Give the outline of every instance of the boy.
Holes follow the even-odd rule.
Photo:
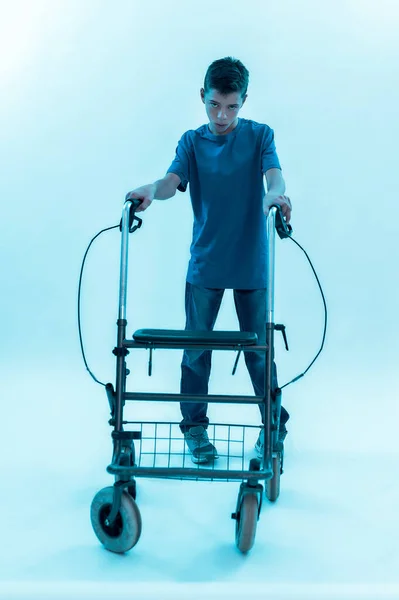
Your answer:
[[[126,199],[141,199],[142,203],[136,212],[146,210],[154,199],[164,200],[173,197],[177,190],[185,192],[190,181],[190,193],[194,216],[193,238],[185,291],[186,330],[213,330],[225,289],[233,289],[234,300],[241,331],[256,332],[260,344],[265,344],[266,325],[266,216],[272,204],[281,205],[286,222],[290,221],[292,207],[289,198],[285,194],[285,185],[275,147],[273,130],[266,125],[237,117],[247,97],[249,72],[238,59],[227,57],[214,61],[208,68],[200,93],[210,123],[183,134],[176,149],[176,156],[163,179],[136,189],[126,195]],[[180,426],[194,463],[209,462],[218,457],[216,448],[210,443],[207,433],[208,420],[206,403],[180,403],[183,419]],[[207,394],[211,365],[211,351],[184,350],[180,393],[191,394]],[[256,395],[264,396],[264,380],[265,356],[256,352],[244,352],[245,360]],[[287,432],[285,425],[290,416],[282,406],[279,439],[282,445]],[[263,456],[263,428],[255,445],[259,458]],[[273,390],[277,387],[277,373],[274,363]],[[266,178],[268,193],[264,191],[263,174]]]

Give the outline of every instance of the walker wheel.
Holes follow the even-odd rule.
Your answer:
[[[258,497],[256,493],[248,493],[243,496],[239,511],[235,517],[236,519],[236,528],[235,537],[236,545],[242,553],[246,553],[253,547],[255,540],[258,517]]]
[[[132,480],[130,485],[127,488],[127,492],[131,495],[134,500],[136,500],[137,494],[137,487],[136,480]]]
[[[129,467],[134,466],[134,445],[133,448],[133,453],[125,454],[127,455],[122,455],[120,463],[121,466],[127,466]],[[137,494],[137,483],[135,479],[131,479],[126,489],[129,494],[131,495],[134,500],[136,500]]]
[[[280,492],[280,485],[281,463],[281,454],[279,451],[272,459],[273,477],[265,482],[266,483],[265,490],[266,496],[269,501],[275,502],[279,496]]]
[[[123,553],[129,551],[139,540],[142,528],[142,524],[140,512],[136,503],[130,494],[124,491],[122,493],[121,502],[121,506],[115,521],[112,525],[107,526],[105,522],[111,511],[113,501],[114,489],[112,485],[99,491],[94,498],[91,505],[91,521],[94,532],[99,540],[107,550],[117,553]]]

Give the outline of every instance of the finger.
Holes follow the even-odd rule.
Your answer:
[[[281,201],[279,204],[280,207],[282,211],[284,216],[285,216],[286,213],[288,209],[289,211],[289,206],[285,201]]]
[[[288,196],[284,196],[284,200],[291,209],[292,207],[292,205],[289,197]]]
[[[290,215],[290,207],[285,203],[281,203],[280,208],[281,206],[281,210],[286,221],[289,219]]]
[[[129,192],[126,196],[126,200],[130,200],[131,201],[136,198],[135,194],[133,192]]]

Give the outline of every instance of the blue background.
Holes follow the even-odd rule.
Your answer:
[[[4,488],[0,504],[3,517],[0,577],[3,587],[31,597],[36,586],[53,585],[52,597],[58,597],[66,581],[89,594],[82,582],[103,582],[95,597],[102,597],[105,583],[167,582],[163,594],[205,593],[201,586],[214,583],[205,594],[231,597],[238,585],[274,586],[273,597],[311,597],[315,585],[327,585],[314,594],[320,599],[333,586],[346,586],[339,597],[362,597],[360,585],[378,586],[378,598],[399,581],[398,525],[398,323],[397,225],[399,188],[397,174],[398,104],[398,8],[394,1],[338,1],[330,5],[315,0],[271,2],[127,2],[42,0],[4,2],[0,27],[1,293],[1,381],[2,387],[1,460]],[[228,55],[239,58],[250,71],[248,98],[239,116],[271,125],[293,208],[294,236],[310,255],[326,295],[330,319],[325,349],[307,376],[285,390],[284,403],[291,415],[281,496],[275,507],[264,505],[253,551],[246,559],[234,547],[234,524],[229,517],[236,504],[237,485],[142,480],[138,501],[145,529],[137,546],[124,558],[103,551],[90,527],[89,509],[94,494],[113,480],[104,470],[112,458],[108,405],[104,390],[87,375],[80,352],[77,328],[77,289],[81,262],[88,243],[100,229],[119,224],[125,193],[164,176],[183,132],[208,122],[199,92],[209,63]],[[155,201],[143,216],[143,227],[131,237],[127,320],[130,335],[138,328],[184,328],[184,284],[192,232],[192,212],[188,191],[167,201]],[[324,312],[316,282],[303,254],[290,242],[277,240],[276,321],[286,324],[290,353],[277,337],[276,350],[281,384],[305,370],[320,346]],[[101,381],[114,381],[120,235],[116,229],[97,238],[88,256],[82,287],[82,329],[89,366]],[[156,351],[152,378],[147,378],[147,352],[130,352],[130,391],[178,391],[181,352]],[[231,373],[235,354],[214,353],[210,393],[253,393],[243,360],[233,380]],[[210,418],[257,424],[257,408],[214,406]],[[215,329],[238,329],[231,290],[226,293]],[[131,418],[154,418],[154,406],[127,407]],[[164,419],[179,419],[178,405],[162,407]]]

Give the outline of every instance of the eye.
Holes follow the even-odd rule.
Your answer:
[[[235,110],[238,108],[235,106],[229,106],[228,109],[231,110]],[[209,103],[214,107],[218,106],[217,105],[216,103],[212,102]]]

